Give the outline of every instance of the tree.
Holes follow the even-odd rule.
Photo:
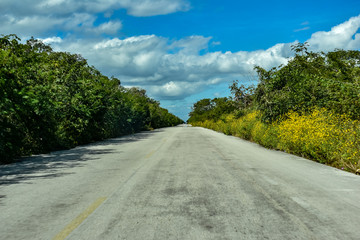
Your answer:
[[[233,98],[235,105],[236,109],[241,110],[245,109],[249,107],[250,107],[253,102],[254,93],[255,89],[255,86],[253,85],[246,86],[242,84],[239,87],[239,82],[240,81],[236,80],[229,86],[232,96],[233,94]]]
[[[209,120],[211,119],[217,121],[223,114],[227,114],[233,112],[235,108],[233,103],[229,98],[223,97],[225,98],[220,98],[208,99],[208,98],[200,100],[193,105],[192,110],[189,114],[190,118],[188,120],[189,123],[194,122]]]
[[[80,55],[63,52],[54,52],[51,47],[31,37],[24,45],[16,35],[8,35],[0,38],[0,162],[11,162],[16,157],[58,149],[69,148],[81,144],[157,127],[171,126],[183,121],[159,106],[158,102],[148,97],[145,90],[136,88],[126,89],[120,85],[120,79],[106,77],[93,67],[88,65],[87,61]],[[151,108],[155,109],[151,115]]]
[[[357,120],[360,116],[360,103],[358,99],[360,90],[359,81],[359,71],[360,51],[351,51],[337,50],[333,52],[325,53],[316,53],[307,51],[306,44],[299,44],[292,47],[296,52],[295,57],[289,61],[287,65],[272,69],[267,71],[260,67],[255,68],[258,74],[260,82],[255,91],[255,98],[257,107],[263,112],[264,121],[273,121],[291,110],[296,111],[307,111],[315,107],[324,107],[337,113],[341,114],[345,113]]]

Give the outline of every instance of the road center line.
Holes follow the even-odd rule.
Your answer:
[[[81,224],[84,220],[102,204],[107,198],[105,197],[100,197],[93,203],[84,211],[79,215],[69,224],[59,233],[52,239],[54,240],[62,240],[64,239]]]
[[[154,150],[152,151],[146,155],[146,158],[150,158],[155,152],[157,150]]]

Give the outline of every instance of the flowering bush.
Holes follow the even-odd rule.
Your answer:
[[[335,115],[323,108],[321,109],[315,109],[309,113],[298,113],[292,111],[285,115],[285,119],[278,123],[279,131],[279,148],[314,159],[314,160],[334,166],[348,169],[355,172],[359,163],[359,151],[360,143],[358,139],[360,131],[359,121],[351,120],[347,115]]]
[[[233,135],[256,142],[264,146],[285,151],[306,157],[322,163],[350,171],[355,172],[360,166],[359,162],[360,156],[360,128],[359,121],[355,120],[351,120],[348,116],[335,114],[323,108],[314,108],[312,111],[299,113],[292,111],[282,116],[279,121],[268,124],[261,121],[261,115],[260,111],[253,111],[237,119],[232,115],[223,116],[220,120],[216,121],[208,120],[201,122],[193,123],[194,126],[199,126],[211,129]]]

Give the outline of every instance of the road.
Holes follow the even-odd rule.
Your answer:
[[[108,140],[63,151],[32,157],[20,163],[0,166],[0,239],[173,239],[360,239],[360,177],[298,157],[281,152],[265,149],[256,144],[209,130],[182,125],[177,127],[161,129]]]

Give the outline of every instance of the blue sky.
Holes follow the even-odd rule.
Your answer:
[[[8,0],[0,0],[0,34],[14,33],[25,40],[32,36],[50,44],[56,50],[81,54],[105,75],[118,77],[124,86],[137,86],[147,90],[148,95],[160,101],[161,105],[185,120],[194,102],[203,98],[230,96],[228,86],[235,78],[245,82],[257,80],[252,68],[256,65],[269,68],[286,63],[293,54],[290,49],[293,43],[308,41],[312,51],[330,51],[336,48],[360,50],[360,4],[358,0],[277,1],[183,0],[26,0],[19,1]]]

